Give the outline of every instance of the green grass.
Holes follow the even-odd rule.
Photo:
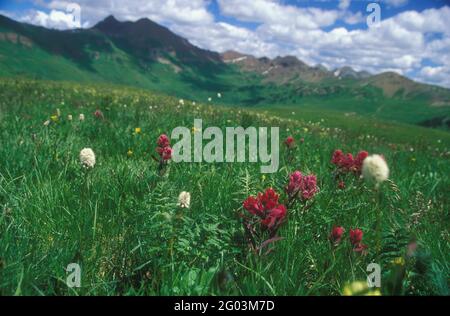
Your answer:
[[[300,112],[292,117],[285,109],[266,114],[262,111],[207,105],[178,107],[178,99],[142,90],[102,84],[88,85],[60,82],[0,79],[0,295],[179,295],[183,294],[216,295],[339,295],[345,283],[366,278],[366,267],[371,262],[380,263],[382,270],[382,291],[384,295],[395,294],[390,285],[397,270],[405,269],[406,273],[401,280],[401,294],[428,295],[448,295],[449,255],[449,155],[450,141],[446,133],[368,119],[340,116],[325,111],[322,118],[316,113]],[[166,174],[160,177],[151,155],[155,153],[156,138],[178,126],[192,127],[194,118],[203,118],[203,126],[280,126],[281,139],[292,134],[297,141],[293,161],[287,162],[285,149],[281,150],[280,170],[262,177],[258,164],[244,163],[171,163]],[[308,212],[299,203],[288,210],[288,220],[278,232],[283,239],[273,244],[271,253],[259,256],[251,252],[246,242],[241,218],[242,200],[271,186],[284,198],[288,175],[295,170],[316,174],[320,191],[308,205]],[[346,179],[346,189],[340,191],[332,175],[331,154],[336,148],[355,153],[362,149],[385,156],[391,171],[391,180],[382,186],[381,203],[372,187],[350,175]],[[348,230],[355,227],[363,228],[368,254],[363,256],[352,251],[348,239]],[[70,289],[65,285],[67,265],[73,261],[82,265],[82,287]],[[87,172],[78,164],[79,151],[90,146],[96,153],[97,165]],[[342,243],[334,250],[327,238],[333,225],[343,225],[347,231]],[[376,215],[382,211],[383,250],[379,256],[376,250]],[[180,191],[190,191],[191,208],[182,210],[176,204]],[[407,244],[415,238],[419,245],[415,256],[407,257]],[[43,126],[58,107],[62,114],[58,122]],[[103,111],[106,120],[96,120],[92,114],[98,108]],[[392,261],[400,256],[406,260],[405,266],[395,265]],[[80,113],[87,115],[84,123],[76,120]],[[143,128],[141,134],[133,134],[135,127]],[[68,122],[66,114],[74,115],[74,121]],[[134,152],[130,158],[126,153],[130,148]]]

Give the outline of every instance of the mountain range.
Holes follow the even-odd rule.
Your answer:
[[[91,28],[60,31],[18,22],[0,14],[0,76],[23,76],[41,79],[120,84],[149,89],[184,98],[204,102],[221,92],[222,98],[214,98],[215,103],[227,105],[254,106],[293,106],[320,111],[340,111],[436,127],[450,126],[450,89],[417,82],[393,72],[374,74],[364,71],[357,71],[349,67],[329,70],[321,65],[311,66],[293,56],[282,56],[271,59],[266,57],[259,58],[234,51],[219,53],[199,48],[167,28],[145,18],[134,22],[121,22],[111,15]]]

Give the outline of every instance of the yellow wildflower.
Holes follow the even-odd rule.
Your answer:
[[[140,127],[136,127],[135,130],[135,134],[140,134],[141,132],[141,128]]]
[[[399,257],[395,258],[392,262],[393,264],[402,266],[405,265],[405,261],[403,257]]]
[[[133,152],[130,148],[127,153],[128,157],[131,157],[133,154]]]
[[[366,281],[355,281],[345,286],[342,293],[344,296],[348,296],[359,295],[363,292],[367,291],[368,288],[367,283]]]

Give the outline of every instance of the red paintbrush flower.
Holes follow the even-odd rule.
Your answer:
[[[341,241],[343,234],[345,230],[342,226],[333,226],[329,239],[332,243],[336,245],[337,244]]]
[[[259,199],[252,196],[249,196],[243,203],[243,207],[253,215],[262,216],[264,215],[264,209]]]
[[[291,197],[297,197],[306,200],[310,199],[316,194],[318,190],[317,185],[317,180],[315,175],[311,175],[305,176],[299,171],[295,171],[290,177],[288,185],[286,189],[287,194]]]
[[[282,222],[286,215],[287,210],[285,206],[278,203],[279,196],[272,188],[268,188],[264,193],[260,193],[256,196],[258,197],[250,196],[243,202],[243,208],[253,215],[259,216],[261,224],[269,229],[276,229],[278,225]]]
[[[357,155],[354,161],[353,167],[353,171],[360,174],[362,169],[362,165],[365,158],[367,158],[369,154],[368,153],[367,151],[360,151]]]
[[[261,221],[261,223],[269,228],[269,229],[273,227],[277,221],[280,222],[284,219],[285,216],[287,211],[285,206],[281,204],[270,210],[266,218]]]
[[[160,147],[164,148],[165,147],[170,146],[170,141],[167,135],[163,134],[159,136],[157,141],[157,145]]]
[[[294,147],[295,143],[294,142],[294,138],[292,136],[288,136],[285,141],[286,142],[284,142],[287,147],[288,149],[289,147],[289,149]]]
[[[361,229],[355,228],[357,229],[350,229],[349,233],[350,235],[350,241],[353,246],[357,246],[361,243],[363,236],[363,232]]]
[[[104,116],[101,110],[97,109],[94,113],[94,116],[98,119],[104,119]]]
[[[336,166],[341,167],[343,159],[344,159],[344,155],[342,151],[342,150],[339,149],[334,151],[332,157],[331,162],[336,165]]]

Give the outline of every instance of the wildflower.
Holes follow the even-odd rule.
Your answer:
[[[85,119],[85,118],[84,114],[80,114],[79,117],[79,121],[84,121]]]
[[[354,282],[346,284],[343,289],[342,294],[345,296],[359,296],[363,295],[368,296],[380,296],[381,294],[380,290],[378,289],[370,289],[368,286],[367,281],[354,281]]]
[[[343,189],[345,189],[345,182],[343,181],[339,181],[338,186],[338,188],[342,190]]]
[[[343,294],[344,296],[348,296],[357,295],[362,293],[368,289],[367,281],[356,281],[346,285],[343,290]]]
[[[104,119],[104,114],[103,116],[102,110],[101,112],[98,108],[94,113],[94,116],[98,119]]]
[[[351,228],[350,231],[350,241],[353,247],[353,250],[356,252],[360,252],[364,254],[367,247],[366,245],[362,244],[363,232],[363,231],[357,228],[353,230]]]
[[[133,154],[133,152],[130,148],[127,152],[128,157],[131,157]]]
[[[165,162],[171,159],[172,155],[172,149],[170,146],[170,141],[167,135],[163,134],[161,135],[160,135],[157,141],[157,146],[156,150],[160,156],[161,158],[161,163]]]
[[[217,93],[217,97],[220,98],[222,97],[221,93]]]
[[[184,100],[182,99],[180,99],[179,102],[180,105],[184,105]]]
[[[172,155],[172,148],[168,146],[163,148],[158,148],[157,150],[161,157],[163,161],[167,161],[171,159]]]
[[[287,211],[286,207],[283,205],[278,203],[279,196],[272,188],[268,188],[264,193],[259,193],[257,197],[250,196],[243,202],[243,206],[247,211],[253,215],[257,216],[260,220],[261,225],[267,228],[272,229],[274,232],[283,221],[286,215]]]
[[[360,151],[354,160],[353,167],[353,171],[359,173],[360,175],[362,168],[362,166],[364,161],[368,156],[368,152],[366,151]]]
[[[43,124],[44,126],[48,126],[51,122],[50,120],[46,120]]]
[[[85,167],[88,168],[92,168],[95,166],[96,160],[95,155],[92,149],[90,148],[85,148],[80,151],[80,156],[79,156],[81,164]]]
[[[210,96],[208,99],[208,102],[211,102],[212,100],[212,98]]]
[[[73,119],[73,117],[70,113],[67,117],[68,121],[72,121]]]
[[[353,155],[350,153],[344,154],[340,149],[334,151],[332,157],[331,162],[338,167],[340,171],[347,172],[351,171],[357,174],[361,173],[363,163],[369,154],[365,151],[360,151],[354,159]]]
[[[53,115],[50,117],[53,122],[57,122],[58,120],[58,116],[57,115]]]
[[[59,108],[57,108],[56,111],[56,116],[59,117],[61,116],[61,112]]]
[[[402,257],[397,257],[391,262],[395,265],[397,265],[404,266],[405,264],[405,259]]]
[[[180,193],[178,199],[178,206],[180,206],[182,208],[189,208],[190,206],[190,201],[191,197],[189,192],[184,191]]]
[[[388,179],[389,173],[389,169],[383,157],[379,155],[372,155],[364,159],[362,169],[363,178],[370,182],[374,182],[377,186],[384,181]]]
[[[341,226],[334,226],[332,229],[329,239],[334,245],[336,245],[341,241],[343,233],[344,233],[345,229]]]
[[[284,219],[285,216],[287,211],[285,206],[281,204],[279,204],[272,209],[266,217],[265,219],[261,220],[261,223],[269,228],[273,227],[277,221],[279,222]]]
[[[295,143],[294,145],[294,138],[292,136],[288,136],[285,141],[286,142],[284,142],[287,147],[288,148],[290,149],[294,147]]]
[[[135,134],[140,134],[141,132],[141,128],[140,127],[136,127],[135,130]]]
[[[350,241],[353,246],[356,246],[361,243],[363,235],[363,231],[357,228],[355,229],[350,229]]]
[[[286,186],[286,191],[291,199],[297,197],[306,200],[310,199],[316,194],[318,190],[317,185],[317,180],[315,175],[311,175],[305,176],[299,171],[295,171],[291,176],[287,187]]]
[[[167,135],[163,134],[159,136],[157,143],[159,147],[163,147],[163,148],[168,146],[170,145],[170,141]]]

